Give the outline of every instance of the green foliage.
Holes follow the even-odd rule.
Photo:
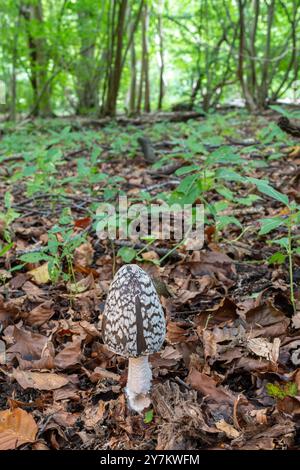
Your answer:
[[[151,410],[146,411],[144,418],[144,423],[146,424],[150,424],[153,420],[154,416],[154,412],[152,408]]]
[[[287,397],[293,397],[297,396],[298,392],[298,388],[296,383],[292,382],[289,382],[285,384],[284,385],[267,383],[266,387],[267,393],[272,397],[273,397],[279,400],[282,400]]]
[[[48,270],[51,281],[55,283],[62,279],[66,281],[71,280],[75,282],[75,278],[73,268],[73,258],[75,249],[81,245],[85,240],[85,234],[81,233],[74,235],[73,224],[73,220],[67,209],[62,214],[59,220],[59,224],[52,227],[52,228],[48,233],[48,241],[46,246],[39,251],[35,252],[27,253],[20,255],[19,260],[26,263],[31,263],[48,262]]]
[[[119,249],[117,255],[120,256],[125,263],[129,263],[133,261],[136,257],[137,254],[135,249],[131,247],[128,247],[124,246]]]

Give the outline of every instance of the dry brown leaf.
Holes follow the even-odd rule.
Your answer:
[[[219,386],[217,388],[217,384],[214,379],[207,375],[200,372],[193,367],[190,371],[186,381],[187,384],[191,385],[191,387],[200,392],[205,396],[217,402],[221,402],[231,404],[234,402],[235,397],[228,391],[223,388],[225,387]]]
[[[35,442],[32,446],[32,450],[45,451],[50,450],[48,446],[43,442],[37,441],[39,442]]]
[[[300,312],[296,313],[292,318],[292,324],[295,329],[300,329]]]
[[[6,346],[4,342],[5,341],[0,340],[0,364],[5,364],[6,362]]]
[[[23,371],[16,369],[14,369],[12,375],[17,381],[24,389],[31,388],[41,390],[54,390],[62,387],[67,384],[68,384],[69,380],[65,377],[54,373],[49,373],[47,372],[43,373],[39,372]]]
[[[50,355],[51,355],[53,347],[51,342],[48,343],[48,337],[23,329],[14,326],[11,333],[14,344],[7,349],[7,354],[8,360],[15,356],[20,357],[25,360],[37,360],[44,356],[48,345],[48,352],[50,349]],[[5,335],[7,333],[8,327],[5,331]]]
[[[35,302],[43,302],[45,299],[45,292],[35,284],[32,282],[28,281],[22,286],[22,290],[27,294],[27,297],[30,301]]]
[[[146,252],[142,254],[142,258],[145,260],[155,260],[159,259],[159,255],[154,251],[149,251],[147,252]]]
[[[250,310],[246,314],[246,321],[251,327],[259,325],[262,326],[268,326],[286,319],[285,315],[282,311],[275,308],[269,300],[266,303],[258,306]]]
[[[250,412],[250,416],[254,417],[257,423],[261,425],[263,424],[267,424],[268,421],[267,414],[268,409],[266,408],[262,409],[256,410],[251,410]]]
[[[105,369],[100,367],[96,367],[93,372],[89,375],[89,379],[94,383],[97,382],[102,379],[105,378],[111,379],[116,381],[120,381],[121,377],[121,376]]]
[[[24,316],[26,324],[30,325],[30,326],[34,325],[35,326],[40,326],[47,322],[54,314],[53,302],[51,300],[43,303],[39,305],[32,310]]]
[[[236,269],[232,259],[225,254],[217,251],[206,251],[202,250],[200,253],[200,262],[193,262],[186,264],[190,266],[191,271],[194,276],[204,275],[208,273],[214,273],[217,275],[220,273],[229,278],[236,276]]]
[[[90,242],[86,242],[81,245],[75,249],[74,258],[74,263],[75,265],[79,265],[83,267],[87,267],[91,265],[93,261],[94,254],[94,250]]]
[[[19,274],[12,278],[9,284],[12,289],[18,289],[20,288],[28,281],[29,277],[28,273],[19,273]]]
[[[169,321],[167,325],[167,333],[166,337],[168,342],[172,344],[191,341],[195,341],[198,339],[196,334],[191,330],[190,324],[187,323],[182,321],[174,322],[176,321]]]
[[[215,425],[217,429],[225,433],[226,436],[230,439],[235,439],[239,437],[240,436],[240,432],[237,431],[233,426],[229,424],[223,419],[221,420],[216,422]]]
[[[48,266],[48,262],[45,263],[38,267],[29,271],[28,273],[31,275],[34,280],[38,285],[42,285],[48,283],[50,280],[50,278]]]
[[[106,409],[108,402],[106,402],[100,401],[97,405],[89,407],[86,408],[83,415],[83,420],[85,424],[85,428],[88,429],[95,429],[96,426],[102,422]]]
[[[81,346],[82,338],[75,337],[72,342],[67,343],[65,347],[55,356],[54,362],[55,366],[61,369],[64,369],[76,364],[80,363],[81,357],[82,355],[81,350]]]
[[[9,300],[11,301],[4,302],[4,301],[1,295],[0,298],[0,321],[4,323],[9,321],[13,319],[14,320],[18,319],[23,304],[25,300],[25,296],[14,299]]]
[[[20,408],[14,408],[16,409],[0,411],[0,450],[10,450],[15,449],[21,445],[27,443],[34,442],[38,429],[38,427],[32,415]]]
[[[240,344],[244,340],[245,336],[245,328],[241,325],[236,326],[228,327],[225,326],[221,327],[215,327],[212,329],[207,329],[203,330],[202,335],[205,357],[207,360],[208,358],[211,365],[216,360],[223,360],[223,354],[228,351],[232,351],[235,346]],[[201,335],[201,329],[200,332]]]
[[[273,343],[269,342],[264,338],[252,338],[247,341],[247,346],[249,350],[257,356],[262,357],[275,363],[277,362],[279,355],[279,351],[281,342],[279,338],[274,338]]]
[[[300,146],[298,145],[299,146],[290,147],[288,150],[289,154],[288,152],[289,157],[295,158],[300,157]]]
[[[67,283],[67,287],[68,291],[74,294],[80,294],[84,292],[94,288],[95,286],[95,282],[92,273],[86,277],[75,283]]]

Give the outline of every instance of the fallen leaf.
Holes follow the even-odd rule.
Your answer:
[[[55,366],[61,369],[64,369],[76,364],[80,363],[81,357],[82,356],[81,349],[81,345],[82,339],[77,337],[71,342],[67,343],[65,347],[55,356],[54,362]]]
[[[300,157],[300,146],[293,146],[295,147],[290,147],[288,150],[289,154],[288,152],[289,157],[295,158]]]
[[[53,302],[51,301],[46,301],[36,307],[28,313],[23,316],[22,314],[22,316],[25,320],[26,324],[30,325],[30,326],[34,325],[35,326],[40,326],[42,325],[50,319],[54,314]]]
[[[0,340],[0,364],[2,364],[2,365],[6,363],[6,343],[5,345],[4,341]]]
[[[267,302],[254,308],[250,310],[246,313],[246,320],[249,326],[255,325],[266,326],[279,322],[287,318],[281,310],[277,309],[272,305],[270,301]]]
[[[91,289],[95,287],[95,283],[94,278],[92,274],[89,274],[88,276],[75,283],[67,283],[67,287],[68,291],[75,294],[79,294]]]
[[[62,387],[70,381],[67,378],[54,373],[49,373],[47,372],[43,373],[39,372],[23,371],[16,369],[14,369],[12,375],[24,389],[31,388],[41,390],[54,390]]]
[[[87,267],[91,265],[93,263],[94,251],[94,250],[90,242],[86,242],[81,245],[75,249],[74,256],[74,264],[79,265],[83,267]]]
[[[42,285],[48,283],[50,280],[50,278],[48,266],[48,262],[46,262],[38,267],[29,271],[28,273],[31,275],[34,280],[38,285]]]
[[[10,450],[15,449],[21,445],[27,443],[34,442],[38,429],[38,427],[32,415],[20,408],[14,408],[16,409],[0,411],[0,450]]]
[[[217,384],[214,379],[209,376],[205,374],[200,372],[193,367],[190,371],[186,381],[187,384],[191,385],[191,387],[200,392],[205,396],[217,402],[222,402],[231,404],[234,402],[234,398],[229,391],[225,390],[222,386],[217,387]]]
[[[92,219],[90,217],[86,217],[84,218],[78,219],[74,221],[74,227],[81,228],[86,228],[92,223]]]
[[[107,378],[116,381],[120,381],[121,377],[121,376],[105,369],[100,367],[96,367],[93,372],[89,375],[89,379],[94,383],[104,378]]]
[[[22,286],[22,290],[27,294],[27,297],[30,301],[35,302],[43,302],[45,299],[45,292],[35,284],[32,282],[28,281]]]
[[[191,341],[196,341],[197,337],[195,333],[193,333],[191,329],[190,324],[187,323],[182,321],[179,322],[169,321],[167,325],[167,341],[171,343],[172,344]]]
[[[223,419],[221,420],[216,422],[215,425],[217,429],[225,433],[226,436],[230,439],[235,439],[239,437],[240,436],[240,432],[237,431],[233,426],[229,424]]]
[[[40,334],[25,330],[14,326],[12,330],[12,340],[14,344],[7,349],[7,354],[8,360],[15,356],[20,357],[25,360],[30,360],[41,359],[42,355],[45,355],[46,349],[48,344],[51,353],[52,352],[53,346],[51,342],[48,343],[48,338]],[[8,327],[5,331],[5,335],[8,329]]]
[[[274,338],[273,343],[269,342],[264,338],[252,338],[247,341],[247,346],[250,351],[258,356],[263,357],[275,363],[277,362],[279,355],[279,351],[281,342],[279,338]]]
[[[293,314],[292,320],[292,324],[295,329],[300,329],[300,312],[299,312],[294,315]]]
[[[14,277],[13,277],[9,284],[12,289],[18,289],[22,287],[28,280],[29,278],[28,273],[21,273]]]

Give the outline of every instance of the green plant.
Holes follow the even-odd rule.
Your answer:
[[[265,180],[260,180],[253,178],[247,178],[248,182],[255,184],[257,188],[260,192],[281,203],[285,206],[285,210],[282,211],[282,215],[276,216],[269,218],[260,219],[261,227],[259,233],[261,235],[266,235],[281,226],[285,227],[287,232],[286,236],[271,240],[270,243],[279,245],[284,251],[284,253],[280,252],[275,254],[271,262],[276,262],[276,258],[281,264],[288,258],[290,286],[290,298],[295,312],[296,308],[294,289],[293,257],[300,252],[299,247],[299,238],[294,237],[293,230],[299,226],[300,220],[300,206],[294,202],[290,202],[288,196],[279,192],[275,189]]]
[[[20,215],[19,213],[15,211],[12,207],[12,197],[11,193],[7,192],[6,191],[4,199],[4,205],[5,211],[0,213],[0,221],[2,221],[3,228],[2,231],[2,236],[4,243],[0,242],[0,257],[5,255],[13,246],[12,236],[13,236],[12,232],[11,225]]]
[[[292,382],[288,382],[287,384],[281,385],[277,383],[273,384],[269,382],[266,386],[266,390],[269,396],[273,397],[277,399],[282,400],[287,397],[293,397],[297,396],[298,392],[298,388],[296,383]]]
[[[74,251],[78,247],[85,241],[85,234],[81,232],[81,233],[74,235],[73,224],[73,220],[66,210],[59,220],[59,225],[55,225],[48,233],[48,241],[47,246],[40,251],[23,254],[18,258],[22,261],[28,263],[37,263],[45,260],[48,264],[49,277],[53,283],[57,282],[61,279],[67,281],[71,280],[75,283],[75,276],[73,266]]]

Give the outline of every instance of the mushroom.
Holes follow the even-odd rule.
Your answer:
[[[164,341],[166,330],[164,314],[159,298],[152,281],[148,274],[137,265],[129,264],[119,269],[112,282],[109,290],[102,318],[102,337],[104,342],[111,351],[121,356],[129,358],[127,386],[125,390],[130,408],[136,412],[140,412],[150,405],[149,393],[151,386],[152,374],[147,356],[160,350]]]

